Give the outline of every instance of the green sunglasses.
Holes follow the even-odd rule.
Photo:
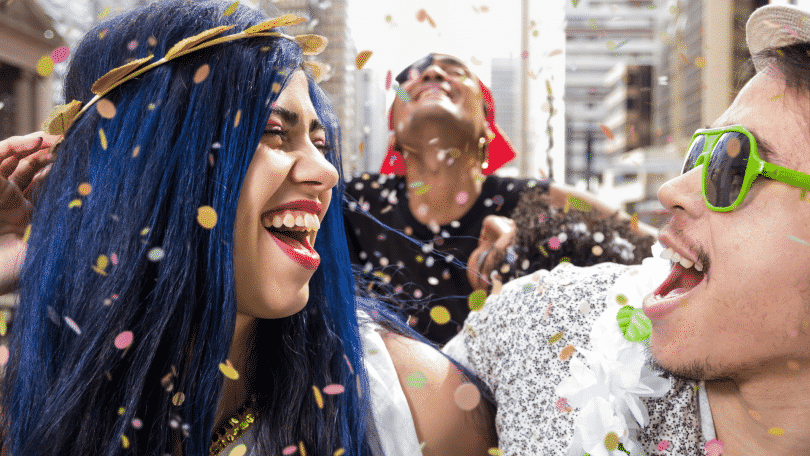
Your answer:
[[[761,175],[767,178],[779,181],[795,187],[810,190],[810,175],[776,165],[762,160],[758,153],[757,143],[753,134],[740,125],[719,128],[697,130],[693,136],[683,165],[682,174],[702,164],[702,190],[705,203],[711,210],[725,212],[734,210],[741,204],[755,179]]]

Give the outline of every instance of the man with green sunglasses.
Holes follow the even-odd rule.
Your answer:
[[[660,258],[645,259],[642,266],[599,265],[590,268],[560,267],[509,282],[478,311],[469,316],[460,335],[449,342],[444,351],[462,360],[490,386],[498,404],[496,423],[503,454],[620,456],[625,454],[720,455],[810,455],[810,169],[810,13],[795,7],[770,5],[754,11],[747,24],[747,40],[757,72],[711,128],[695,132],[686,155],[681,175],[662,185],[658,197],[672,217],[660,233]]]

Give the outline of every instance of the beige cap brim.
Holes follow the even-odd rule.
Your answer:
[[[748,47],[757,72],[767,66],[767,59],[763,59],[757,56],[761,51],[785,46],[800,42],[810,42],[810,13],[796,7],[787,5],[768,5],[757,9],[749,18],[746,27],[746,35]]]

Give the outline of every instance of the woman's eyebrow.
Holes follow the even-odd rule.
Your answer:
[[[299,114],[293,111],[281,107],[277,107],[273,109],[272,114],[276,114],[281,117],[283,121],[289,124],[294,127],[298,123],[300,118]],[[319,119],[315,118],[310,122],[309,131],[310,133],[316,131],[321,130],[325,131],[326,130],[324,126]]]

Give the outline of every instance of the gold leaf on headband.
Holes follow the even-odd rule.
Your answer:
[[[185,53],[190,49],[205,41],[217,36],[236,26],[234,25],[230,25],[226,26],[221,26],[210,29],[191,37],[186,38],[177,43],[169,49],[163,58],[165,60],[169,60]]]
[[[62,136],[68,129],[82,107],[82,102],[73,99],[70,103],[56,106],[43,124],[43,129],[49,134]]]
[[[120,81],[140,67],[145,63],[152,59],[154,55],[150,55],[140,59],[135,60],[111,70],[96,81],[91,88],[92,93],[99,95],[105,93],[110,89],[116,86]]]
[[[244,32],[249,35],[252,34],[266,31],[272,28],[299,24],[306,21],[308,19],[301,17],[299,17],[293,14],[286,14],[247,28]]]
[[[305,35],[299,35],[294,38],[302,47],[303,53],[305,55],[316,55],[321,53],[326,48],[328,41],[325,36],[310,34]]]

